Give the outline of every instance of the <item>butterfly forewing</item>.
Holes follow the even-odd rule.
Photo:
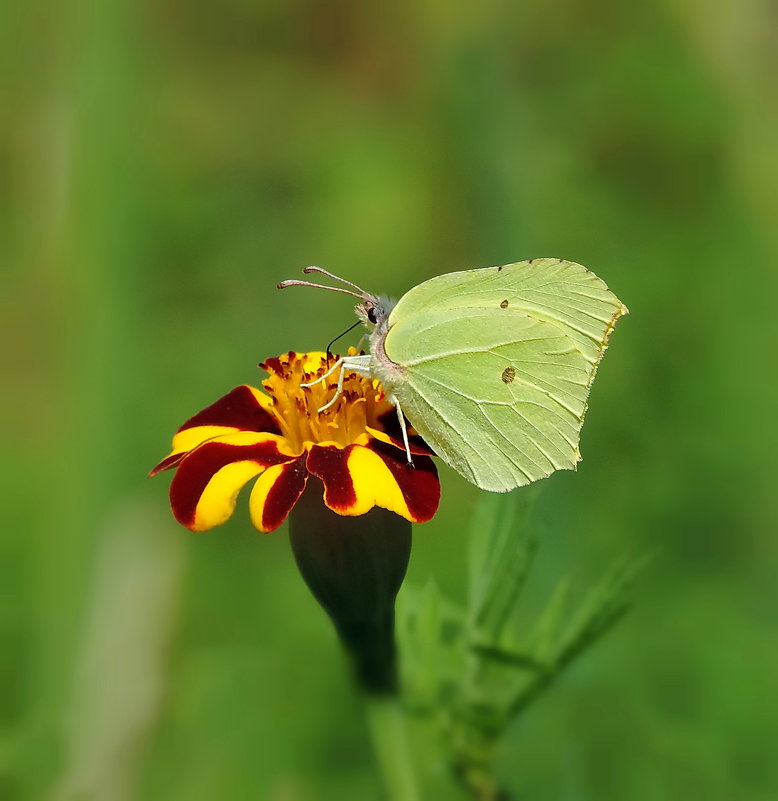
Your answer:
[[[421,284],[405,295],[392,313],[384,350],[391,360],[406,368],[400,381],[391,388],[413,426],[445,461],[482,489],[505,491],[549,475],[557,469],[572,469],[580,458],[578,445],[589,388],[609,334],[618,316],[627,311],[601,280],[578,264],[545,259],[497,268],[444,275]]]
[[[508,308],[517,308],[536,318],[559,324],[586,358],[595,362],[599,360],[605,339],[620,315],[628,311],[601,279],[580,264],[557,259],[536,259],[502,266],[457,272],[439,276],[418,285],[405,294],[390,315],[389,324],[418,315],[425,315],[432,310],[479,307],[502,311]],[[498,315],[494,325],[500,325]]]

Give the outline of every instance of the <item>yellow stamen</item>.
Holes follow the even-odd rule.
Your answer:
[[[379,382],[346,371],[341,396],[322,412],[317,411],[330,402],[338,384],[327,380],[305,387],[299,385],[313,382],[327,372],[333,362],[323,353],[296,354],[291,353],[266,363],[271,376],[263,382],[263,387],[271,397],[272,403],[269,410],[277,418],[283,436],[296,451],[304,449],[306,443],[330,442],[342,447],[354,444],[365,444],[370,437],[366,427],[376,428],[379,416],[393,408],[384,395]]]

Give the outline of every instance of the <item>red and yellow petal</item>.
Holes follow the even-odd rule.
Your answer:
[[[269,411],[272,407],[272,399],[257,388],[246,385],[240,385],[191,418],[179,428],[178,433],[197,427],[224,427],[247,431],[281,433],[278,424],[273,414]]]
[[[170,487],[170,501],[176,520],[194,531],[204,531],[225,522],[233,513],[237,496],[240,490],[249,480],[269,467],[294,460],[299,454],[289,453],[285,441],[277,435],[244,432],[221,437],[206,442],[182,458]]]
[[[308,470],[322,480],[325,486],[324,501],[329,508],[342,515],[362,515],[376,505],[396,513],[413,522],[424,522],[431,519],[438,507],[440,490],[436,469],[430,458],[423,455],[415,456],[413,468],[407,465],[404,452],[380,442],[374,442],[368,447],[357,445],[339,448],[334,445],[317,445],[312,448],[307,460]]]
[[[271,532],[281,525],[299,499],[306,486],[308,474],[306,466],[306,458],[304,455],[295,460],[267,468],[259,477],[255,483],[250,496],[249,507],[252,522],[255,528],[265,533]]]
[[[218,437],[243,431],[256,432],[281,433],[277,420],[270,410],[272,406],[272,399],[257,389],[244,384],[235,388],[218,400],[191,418],[180,427],[174,436],[171,453],[148,474],[152,476],[179,464],[184,455],[205,442]]]

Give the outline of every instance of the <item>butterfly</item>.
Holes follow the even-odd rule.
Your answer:
[[[541,258],[506,265],[448,273],[420,283],[395,302],[366,292],[355,284],[317,267],[307,267],[303,273],[319,273],[346,286],[335,287],[293,279],[281,282],[277,287],[308,286],[342,292],[359,298],[355,313],[370,329],[368,354],[342,357],[317,382],[339,372],[337,391],[325,410],[341,396],[344,375],[348,370],[380,381],[388,400],[396,406],[408,460],[412,465],[405,418],[438,456],[471,483],[487,491],[504,492],[548,476],[559,469],[574,469],[580,460],[579,441],[590,388],[616,322],[629,311],[598,276],[579,264],[561,259]]]

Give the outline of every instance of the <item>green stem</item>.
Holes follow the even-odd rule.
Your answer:
[[[364,694],[367,720],[373,747],[389,801],[417,801],[420,797],[411,760],[404,717],[402,710],[396,697],[391,695],[380,695]]]

